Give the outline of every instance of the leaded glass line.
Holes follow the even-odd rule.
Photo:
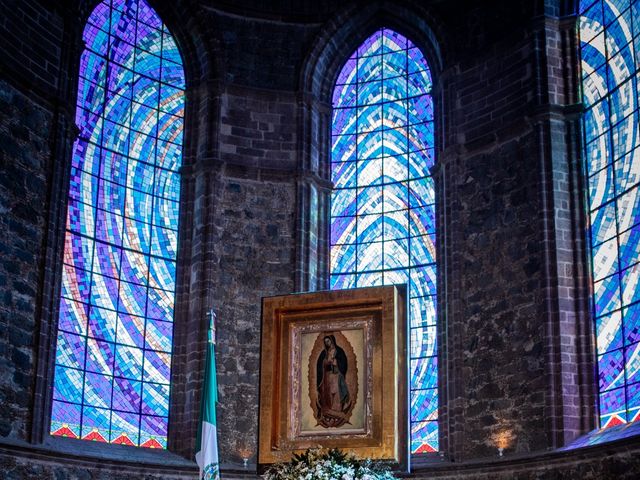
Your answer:
[[[580,4],[580,27],[582,66],[582,84],[585,112],[583,121],[585,170],[588,181],[587,215],[590,226],[588,238],[589,242],[593,285],[593,314],[595,321],[599,383],[599,410],[601,427],[607,427],[637,421],[640,417],[640,291],[637,284],[640,276],[640,198],[638,185],[640,178],[640,142],[638,109],[640,46],[640,5],[634,0],[582,0]]]
[[[179,52],[171,34],[145,0],[105,0],[91,13],[82,35],[86,46],[81,56],[76,115],[80,135],[73,148],[65,241],[50,432],[54,435],[153,448],[166,448],[169,401],[178,220],[184,101],[184,74]]]
[[[438,451],[438,399],[437,390],[436,315],[435,206],[433,182],[429,170],[434,161],[433,107],[430,70],[422,52],[405,37],[387,28],[382,28],[367,39],[346,62],[338,77],[333,94],[332,149],[332,179],[334,184],[331,209],[331,289],[405,283],[409,285],[410,301],[411,452],[416,453]]]

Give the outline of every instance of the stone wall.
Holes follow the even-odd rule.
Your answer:
[[[214,253],[219,268],[214,277],[213,305],[219,305],[219,340],[217,348],[220,407],[218,411],[220,439],[220,449],[226,451],[225,460],[240,463],[242,448],[255,452],[257,439],[261,297],[293,292],[291,265],[293,260],[293,244],[295,192],[291,184],[259,179],[243,179],[226,176],[220,178],[217,184],[215,229],[217,246]]]
[[[458,327],[463,358],[459,381],[463,383],[463,452],[464,458],[488,456],[495,448],[491,437],[499,430],[510,430],[516,437],[515,451],[533,451],[547,447],[546,433],[540,426],[544,424],[545,383],[543,349],[543,325],[538,320],[541,316],[541,297],[543,249],[537,215],[532,213],[539,211],[539,200],[532,179],[536,177],[536,164],[527,156],[534,140],[529,136],[503,144],[489,152],[470,156],[458,170],[460,174],[455,190],[457,198],[455,202],[457,215],[460,255],[457,265],[460,282],[460,306],[462,314]]]
[[[62,40],[64,25],[63,17],[58,9],[59,5],[57,1],[43,2],[36,0],[0,0],[0,9],[3,18],[0,24],[0,31],[3,41],[0,47],[3,78],[11,78],[14,82],[20,81],[23,91],[31,87],[42,93],[53,94],[60,82],[62,73],[60,63],[61,53],[63,49]]]
[[[460,408],[459,414],[450,418],[450,455],[457,460],[487,456],[494,448],[493,436],[507,429],[515,438],[513,449],[522,453],[548,447],[548,433],[545,429],[546,369],[544,354],[544,280],[545,248],[542,223],[540,190],[545,181],[541,172],[539,146],[534,126],[535,94],[540,78],[536,76],[532,31],[515,32],[507,30],[503,36],[474,50],[475,56],[468,51],[456,66],[457,76],[445,71],[445,137],[440,169],[447,174],[440,183],[447,183],[445,201],[451,212],[441,220],[449,240],[444,254],[452,257],[446,268],[448,281],[442,286],[451,295],[449,304],[440,306],[449,312],[449,330],[443,338],[454,352],[448,359],[452,366],[446,379],[450,402]]]
[[[585,278],[580,172],[575,24],[565,1],[451,1],[302,2],[288,14],[288,2],[279,2],[268,12],[256,1],[218,3],[201,0],[151,1],[173,29],[184,57],[188,83],[171,404],[170,453],[127,450],[106,445],[76,446],[46,436],[59,258],[64,234],[65,188],[73,126],[80,23],[95,2],[80,0],[0,2],[2,9],[0,55],[0,443],[0,467],[12,478],[192,478],[194,452],[209,308],[216,308],[219,324],[218,361],[220,454],[225,467],[240,466],[240,448],[255,452],[257,437],[260,306],[261,297],[326,287],[326,222],[328,217],[330,86],[340,66],[370,29],[388,24],[410,35],[432,58],[436,106],[438,165],[433,171],[437,181],[438,214],[440,399],[441,445],[446,461],[433,465],[417,462],[428,478],[620,478],[638,471],[636,443],[569,453],[546,453],[594,427],[593,369]],[[494,435],[506,429],[515,437],[506,460],[496,461]]]
[[[32,404],[35,364],[34,344],[36,340],[38,309],[38,294],[42,273],[40,269],[46,220],[47,186],[47,167],[50,160],[50,136],[52,114],[4,81],[0,81],[0,370],[0,437],[27,438]]]
[[[537,4],[513,2],[509,14],[528,27],[515,30],[512,23],[497,37],[495,28],[505,19],[486,10],[475,12],[475,20],[488,28],[456,41],[455,47],[467,46],[444,71],[440,86],[443,110],[441,155],[436,169],[441,207],[439,214],[440,309],[446,321],[439,325],[442,361],[446,362],[447,375],[441,379],[441,420],[444,449],[456,461],[487,457],[495,446],[495,435],[508,432],[513,439],[511,447],[515,452],[532,452],[561,446],[594,425],[594,404],[589,385],[594,385],[591,346],[579,333],[589,329],[587,291],[580,272],[584,272],[583,224],[576,220],[581,211],[575,106],[577,87],[570,71],[563,71],[564,83],[560,82],[557,63],[577,71],[574,18],[559,21]],[[469,45],[470,38],[477,38],[477,45]],[[473,20],[466,31],[473,31]]]

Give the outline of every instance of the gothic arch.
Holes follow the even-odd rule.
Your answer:
[[[427,9],[404,3],[399,4],[385,1],[375,1],[364,5],[353,3],[340,10],[322,29],[309,50],[300,71],[298,90],[300,99],[298,133],[300,145],[300,156],[298,164],[297,199],[297,230],[295,283],[297,292],[328,288],[328,250],[329,198],[331,187],[329,136],[331,125],[331,96],[338,73],[351,53],[378,28],[385,26],[411,39],[425,55],[431,68],[434,83],[433,94],[436,112],[442,112],[443,108],[438,79],[445,63],[447,38],[444,32],[434,27],[440,23]],[[439,113],[435,120],[436,138],[436,150],[440,149],[444,123]]]
[[[425,9],[412,5],[380,1],[375,1],[362,5],[351,4],[339,11],[329,23],[325,25],[313,44],[302,67],[299,82],[299,89],[321,102],[329,103],[334,84],[340,70],[353,51],[378,28],[385,26],[411,39],[426,56],[435,78],[434,84],[444,67],[446,52],[446,33],[434,26],[440,25],[438,20]]]
[[[301,70],[299,81],[301,115],[300,136],[302,140],[300,171],[298,186],[298,232],[296,286],[299,291],[329,288],[329,236],[331,193],[331,100],[338,75],[348,59],[361,45],[368,38],[382,27],[387,28],[410,40],[425,56],[432,74],[433,84],[432,95],[435,113],[435,135],[433,147],[438,151],[441,143],[437,140],[442,136],[442,100],[439,95],[438,78],[443,69],[444,61],[440,38],[444,38],[443,33],[434,31],[431,25],[438,25],[437,21],[424,10],[404,5],[391,5],[386,2],[374,2],[363,7],[351,5],[342,10],[324,27],[312,46]]]
[[[205,133],[207,123],[200,120],[204,117],[217,119],[218,102],[215,88],[217,79],[222,77],[221,55],[213,55],[220,50],[216,32],[208,25],[204,25],[199,15],[192,13],[200,7],[187,0],[178,4],[161,0],[147,0],[150,5],[167,26],[179,49],[186,82],[185,94],[186,106],[182,160],[180,210],[182,219],[179,226],[179,233],[174,314],[174,351],[170,408],[171,423],[177,423],[169,428],[169,450],[178,450],[170,433],[179,432],[185,424],[195,428],[197,413],[183,408],[189,403],[184,399],[186,392],[184,370],[187,362],[184,344],[189,336],[206,339],[198,325],[185,325],[191,318],[188,290],[193,269],[186,265],[193,256],[191,239],[187,233],[193,230],[188,223],[193,220],[193,215],[183,215],[184,211],[193,212],[194,183],[192,170],[199,160],[198,154],[204,146],[211,150],[217,136]],[[74,119],[80,55],[84,48],[82,37],[87,20],[100,1],[78,1],[72,8],[76,12],[69,17],[83,20],[65,22],[63,64],[65,73],[55,96],[60,99],[56,116],[57,134],[53,141],[53,157],[51,178],[55,178],[49,199],[49,225],[46,241],[45,268],[40,294],[37,370],[38,372],[33,403],[33,418],[30,437],[33,442],[56,443],[58,439],[47,436],[52,403],[50,393],[52,387],[61,272],[61,262],[63,250],[72,146],[78,134]],[[106,452],[113,446],[93,445],[100,450]],[[183,442],[179,445],[187,451],[191,447]],[[182,405],[183,410],[177,410],[176,405]]]

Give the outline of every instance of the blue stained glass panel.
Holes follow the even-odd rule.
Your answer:
[[[116,350],[114,369],[115,375],[134,380],[141,380],[142,370],[143,351],[140,348],[117,345]]]
[[[356,288],[356,275],[350,274],[339,274],[333,273],[330,278],[330,289],[339,289]]]
[[[52,403],[52,417],[56,419],[52,427],[59,431],[61,436],[75,438],[79,438],[80,434],[81,414],[81,405],[67,403],[54,400]]]
[[[437,370],[437,357],[428,357],[426,358],[411,359],[410,364],[410,370],[412,378],[414,378],[426,389],[436,391],[437,385],[437,375],[435,374]]]
[[[384,216],[384,221],[383,240],[398,240],[405,236],[408,228],[408,219],[406,210],[400,210],[387,213]]]
[[[618,246],[617,239],[614,238],[599,245],[595,245],[592,250],[593,272],[593,277],[595,281],[611,275],[618,271],[619,271],[618,258]]]
[[[627,386],[627,404],[631,406],[627,408],[628,415],[629,422],[634,422],[640,419],[640,383],[636,383]]]
[[[64,332],[59,332],[57,339],[58,347],[56,354],[56,363],[60,365],[68,366],[72,367],[84,364],[85,354],[85,345],[82,337]]]
[[[140,445],[151,444],[157,445],[155,448],[166,448],[167,428],[167,422],[165,421],[165,417],[142,415],[140,423]]]
[[[167,352],[171,352],[173,330],[173,326],[171,322],[167,322],[153,319],[148,319],[145,334],[145,347],[148,349]]]
[[[413,390],[411,394],[411,418],[412,422],[423,420],[435,420],[437,416],[438,401],[437,396],[437,390],[433,389],[427,389],[423,390]]]
[[[625,358],[626,382],[630,384],[640,381],[640,342],[625,348],[624,354]]]
[[[88,330],[91,337],[109,342],[115,342],[116,338],[117,318],[117,312],[110,310],[91,306],[89,318],[89,326]]]
[[[600,393],[599,405],[600,409],[601,423],[611,426],[627,422],[625,388],[618,388],[618,389]]]
[[[358,273],[356,276],[356,286],[361,287],[376,286],[383,285],[383,272],[379,271],[374,272],[368,272]]]
[[[583,96],[585,111],[583,123],[585,168],[588,181],[591,257],[593,282],[593,304],[597,341],[600,399],[600,422],[602,427],[609,427],[636,420],[640,404],[640,399],[633,393],[637,380],[638,301],[640,303],[638,264],[640,253],[637,225],[640,221],[640,196],[637,185],[640,174],[640,157],[637,153],[640,141],[638,105],[638,51],[634,36],[640,33],[640,16],[629,0],[597,0],[581,3],[580,30],[582,62]]]
[[[91,337],[87,339],[87,352],[85,368],[88,371],[109,375],[113,375],[113,365],[115,345],[112,343],[95,339]]]
[[[364,41],[340,72],[333,94],[333,118],[332,179],[334,183],[331,207],[331,289],[407,283],[412,297],[409,316],[412,327],[411,348],[413,359],[411,367],[412,411],[411,444],[413,453],[438,451],[437,406],[437,368],[435,333],[436,310],[434,185],[429,170],[434,163],[433,100],[431,96],[431,76],[428,64],[422,53],[407,37],[383,27]]]
[[[383,219],[384,217],[380,214],[372,214],[370,215],[362,215],[358,217],[357,224],[357,237],[360,241],[359,245],[367,245],[376,240],[380,240],[382,233],[384,230]],[[367,247],[359,248],[359,255],[363,255]]]
[[[154,382],[169,384],[170,376],[169,377],[170,365],[170,354],[163,352],[158,352],[150,350],[145,350],[144,373],[145,379]]]
[[[620,278],[622,285],[622,302],[624,306],[640,301],[640,290],[639,286],[640,276],[640,265],[637,264],[623,271]]]
[[[84,374],[82,371],[71,368],[66,368],[56,364],[55,371],[56,382],[54,384],[53,398],[59,400],[65,400],[68,398],[74,400],[79,404],[82,397],[82,393],[84,378]]]
[[[640,341],[640,304],[635,304],[630,307],[623,310],[623,314],[625,319],[625,324],[624,335],[626,343],[632,343]]]
[[[87,323],[88,313],[87,315],[88,308],[87,304],[61,297],[60,302],[60,321],[58,325],[59,330],[82,335],[86,334]]]
[[[433,326],[411,328],[410,333],[411,344],[410,353],[411,358],[419,358],[431,356],[435,356],[437,354],[436,341],[436,328],[434,324]]]
[[[603,316],[597,319],[596,320],[596,329],[598,353],[604,353],[608,351],[618,349],[623,346],[622,337],[622,330],[621,328],[622,316],[620,311],[617,311],[612,314]]]
[[[130,413],[118,411],[115,410],[115,403],[113,412],[112,410],[111,423],[111,429],[110,442],[127,445],[139,445],[139,440],[138,427],[140,420],[140,415],[134,413]],[[128,397],[126,401],[130,400]]]
[[[614,274],[614,275],[594,283],[593,288],[594,290],[593,295],[594,307],[596,318],[602,315],[607,314],[621,307],[619,278],[618,274]]]
[[[409,277],[407,269],[400,270],[399,268],[394,270],[387,270],[383,272],[383,284],[387,285],[402,284],[409,284]]]
[[[61,293],[63,298],[72,299],[76,299],[84,303],[88,303],[89,299],[90,285],[90,272],[80,270],[66,264],[64,264],[62,268],[62,278]]]
[[[111,413],[109,409],[101,408],[96,408],[92,406],[86,406],[82,408],[82,421],[81,438],[94,441],[108,442],[110,429],[109,428]]]
[[[618,233],[637,223],[640,223],[640,199],[639,188],[635,187],[619,196],[616,202],[618,226]]]
[[[410,299],[410,313],[411,327],[417,327],[437,324],[436,323],[436,296],[427,296],[423,297],[415,297]],[[430,291],[426,287],[422,286],[419,288],[412,282],[411,294],[421,294]]]
[[[173,332],[173,307],[180,185],[184,107],[184,73],[176,42],[146,0],[104,0],[91,13],[83,33],[86,49],[81,55],[76,118],[80,134],[73,149],[59,319],[51,434],[111,443],[159,448],[166,448],[170,368]],[[143,384],[162,386],[143,388]]]
[[[109,408],[111,404],[112,378],[111,376],[87,371],[85,374],[84,395],[83,403],[87,405]]]
[[[622,350],[615,350],[599,356],[598,363],[600,375],[599,387],[601,391],[607,390],[620,387],[624,380],[624,359]]]
[[[168,407],[169,409],[168,401],[169,395],[168,397],[169,390],[168,385],[157,384],[153,383],[147,383],[144,385],[143,396],[145,405],[153,406],[155,408],[149,409],[151,413],[157,413],[165,415],[168,415]]]
[[[135,316],[124,313],[118,313],[117,340],[119,344],[134,346],[141,348],[143,347],[143,339],[145,324],[145,318],[143,317]]]
[[[364,243],[358,244],[357,261],[357,271],[363,272],[375,270],[379,270],[382,268],[383,246],[383,242],[376,242],[374,243]]]
[[[437,450],[439,445],[438,432],[438,423],[437,420],[412,422],[411,425],[411,452],[418,452],[424,449],[424,445],[426,444]]]

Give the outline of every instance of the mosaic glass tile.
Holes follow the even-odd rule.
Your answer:
[[[334,185],[331,207],[331,274],[330,285],[333,289],[404,283],[408,284],[411,296],[410,323],[416,327],[411,334],[412,363],[411,368],[412,409],[411,448],[414,453],[438,451],[437,408],[437,366],[435,344],[436,293],[435,272],[435,209],[434,188],[429,169],[434,163],[433,100],[431,96],[431,75],[425,56],[405,36],[383,27],[367,39],[344,65],[338,77],[333,96],[332,153],[332,178]]]
[[[170,368],[172,342],[180,178],[177,172],[181,165],[185,82],[181,59],[174,39],[146,0],[104,0],[91,13],[82,35],[87,49],[81,55],[76,118],[80,135],[73,148],[56,356],[50,434],[111,443],[166,449]]]
[[[605,429],[637,420],[640,403],[636,387],[638,380],[638,306],[640,301],[639,276],[640,247],[638,226],[640,222],[640,195],[638,185],[640,178],[640,128],[638,73],[638,43],[633,39],[640,31],[640,20],[631,0],[597,0],[580,2],[580,30],[583,97],[585,110],[583,121],[585,172],[587,178],[591,260],[593,283],[593,309],[597,342],[600,399],[599,403],[600,425]],[[598,443],[617,437],[613,430],[611,435],[595,431],[578,442],[577,446]]]

